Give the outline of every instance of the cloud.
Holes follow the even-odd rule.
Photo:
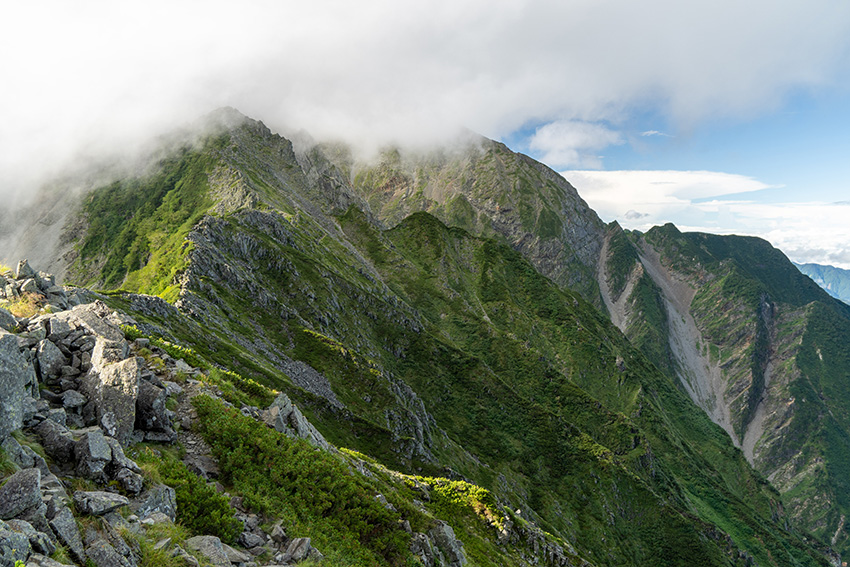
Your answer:
[[[653,218],[672,217],[694,206],[695,201],[714,197],[760,191],[772,187],[751,177],[720,172],[702,171],[608,171],[572,170],[561,172],[601,216],[607,219],[624,218],[628,210],[638,210]],[[711,203],[704,203],[703,208],[711,208]]]
[[[850,227],[846,219],[850,218],[850,203],[785,201],[769,202],[771,186],[750,177],[719,172],[699,171],[565,171],[561,173],[570,181],[593,209],[606,221],[617,220],[623,227],[645,231],[654,226],[674,221],[681,230],[757,236],[766,239],[795,261],[820,263],[850,269]]]
[[[583,122],[569,121],[559,121],[547,124],[537,129],[529,141],[529,147],[533,150],[540,152],[542,161],[555,167],[584,167],[601,168],[601,158],[593,153],[606,147],[623,143],[622,135],[602,125]]]
[[[645,137],[650,137],[654,136],[665,137],[675,137],[671,135],[666,133],[655,130],[649,130],[647,131],[641,132],[640,136]]]
[[[613,130],[634,109],[647,109],[682,125],[721,115],[748,115],[776,108],[791,89],[817,88],[847,75],[850,3],[830,0],[778,4],[769,0],[677,2],[671,0],[568,2],[549,0],[441,0],[413,3],[386,0],[290,2],[255,0],[244,3],[171,1],[18,2],[6,7],[0,29],[3,123],[0,132],[0,172],[5,194],[61,163],[126,147],[222,105],[229,105],[262,120],[276,131],[304,128],[317,137],[340,137],[365,143],[434,141],[463,126],[497,139],[529,124],[607,124]],[[555,139],[547,130],[539,133],[540,148],[563,166],[594,167],[598,137],[588,136],[589,146]]]

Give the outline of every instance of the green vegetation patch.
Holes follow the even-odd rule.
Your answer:
[[[171,454],[158,452],[146,447],[136,452],[136,460],[147,472],[148,476],[155,476],[157,480],[175,489],[177,504],[177,521],[193,533],[200,535],[215,535],[226,543],[233,543],[242,530],[242,523],[234,517],[234,510],[230,507],[228,498],[220,494],[202,478],[189,471],[185,464]]]
[[[213,203],[208,193],[208,172],[213,162],[209,155],[185,148],[172,156],[161,161],[156,171],[145,178],[129,178],[92,191],[83,206],[83,214],[88,223],[88,228],[77,244],[80,256],[72,272],[82,284],[111,290],[122,286],[129,290],[162,296],[168,300],[176,300],[175,278],[185,266],[190,249],[185,237]],[[101,266],[96,272],[89,271],[92,265]]]
[[[245,497],[246,503],[258,512],[283,519],[293,532],[314,538],[315,543],[333,565],[404,565],[411,556],[408,549],[409,535],[399,526],[400,515],[383,506],[376,498],[377,486],[367,478],[351,472],[340,457],[320,451],[303,441],[290,438],[271,429],[209,397],[199,396],[192,400],[198,412],[200,432],[211,447],[219,463],[224,481]]]
[[[608,255],[605,261],[611,295],[616,298],[624,291],[630,275],[638,260],[638,255],[633,244],[625,233],[615,222],[608,229],[609,236],[608,245]]]

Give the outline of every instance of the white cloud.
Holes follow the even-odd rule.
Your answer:
[[[627,113],[644,107],[683,125],[721,114],[759,113],[776,107],[790,89],[819,87],[847,74],[850,39],[850,3],[831,0],[777,3],[769,0],[736,1],[610,0],[563,2],[552,0],[438,0],[416,3],[393,0],[286,2],[260,0],[238,3],[213,0],[200,4],[186,0],[131,2],[45,0],[9,4],[0,23],[0,106],[4,115],[0,136],[0,176],[4,187],[39,173],[61,159],[75,159],[81,147],[89,154],[124,147],[219,106],[230,105],[267,122],[273,129],[304,128],[320,137],[337,136],[367,142],[428,140],[464,126],[498,139],[529,123],[577,123],[617,125]],[[543,143],[564,165],[593,166],[594,148],[552,140]]]
[[[664,137],[675,137],[671,135],[657,130],[649,130],[647,131],[641,132],[640,136],[645,137],[651,137],[655,136]]]
[[[692,207],[694,200],[762,190],[771,186],[749,177],[719,172],[703,171],[607,171],[573,170],[561,172],[579,191],[601,217],[609,220],[624,218],[628,210],[635,210],[655,218],[671,218]]]
[[[751,177],[718,172],[698,171],[566,171],[561,173],[570,181],[593,209],[606,221],[617,220],[623,227],[645,231],[656,225],[674,222],[681,230],[758,236],[766,239],[795,261],[820,263],[850,269],[850,203],[804,202],[768,202],[764,197],[772,187]]]
[[[556,167],[582,167],[601,168],[601,157],[594,153],[609,146],[623,143],[622,135],[602,125],[584,122],[568,121],[557,121],[545,125],[537,129],[529,141],[529,147],[539,152],[541,161]]]

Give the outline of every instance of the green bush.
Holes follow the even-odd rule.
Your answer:
[[[233,510],[229,505],[228,499],[206,483],[204,479],[194,474],[175,456],[146,448],[141,450],[135,455],[135,459],[146,472],[148,476],[175,489],[177,504],[177,521],[193,533],[201,535],[214,535],[227,543],[232,543],[242,529],[242,525],[233,515]]]
[[[377,490],[364,476],[353,475],[341,458],[318,450],[301,440],[292,439],[271,429],[209,397],[199,396],[192,400],[198,412],[200,432],[212,448],[223,474],[223,480],[245,497],[245,502],[258,512],[284,518],[287,524],[327,545],[334,545],[339,554],[356,565],[384,564],[403,565],[409,555],[408,545],[409,537],[399,526],[399,514],[383,507],[375,498]]]

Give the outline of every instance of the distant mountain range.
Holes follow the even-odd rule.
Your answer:
[[[846,303],[850,304],[850,270],[841,269],[833,266],[810,263],[803,264],[793,263],[800,271],[811,278],[831,295],[836,298]]]

